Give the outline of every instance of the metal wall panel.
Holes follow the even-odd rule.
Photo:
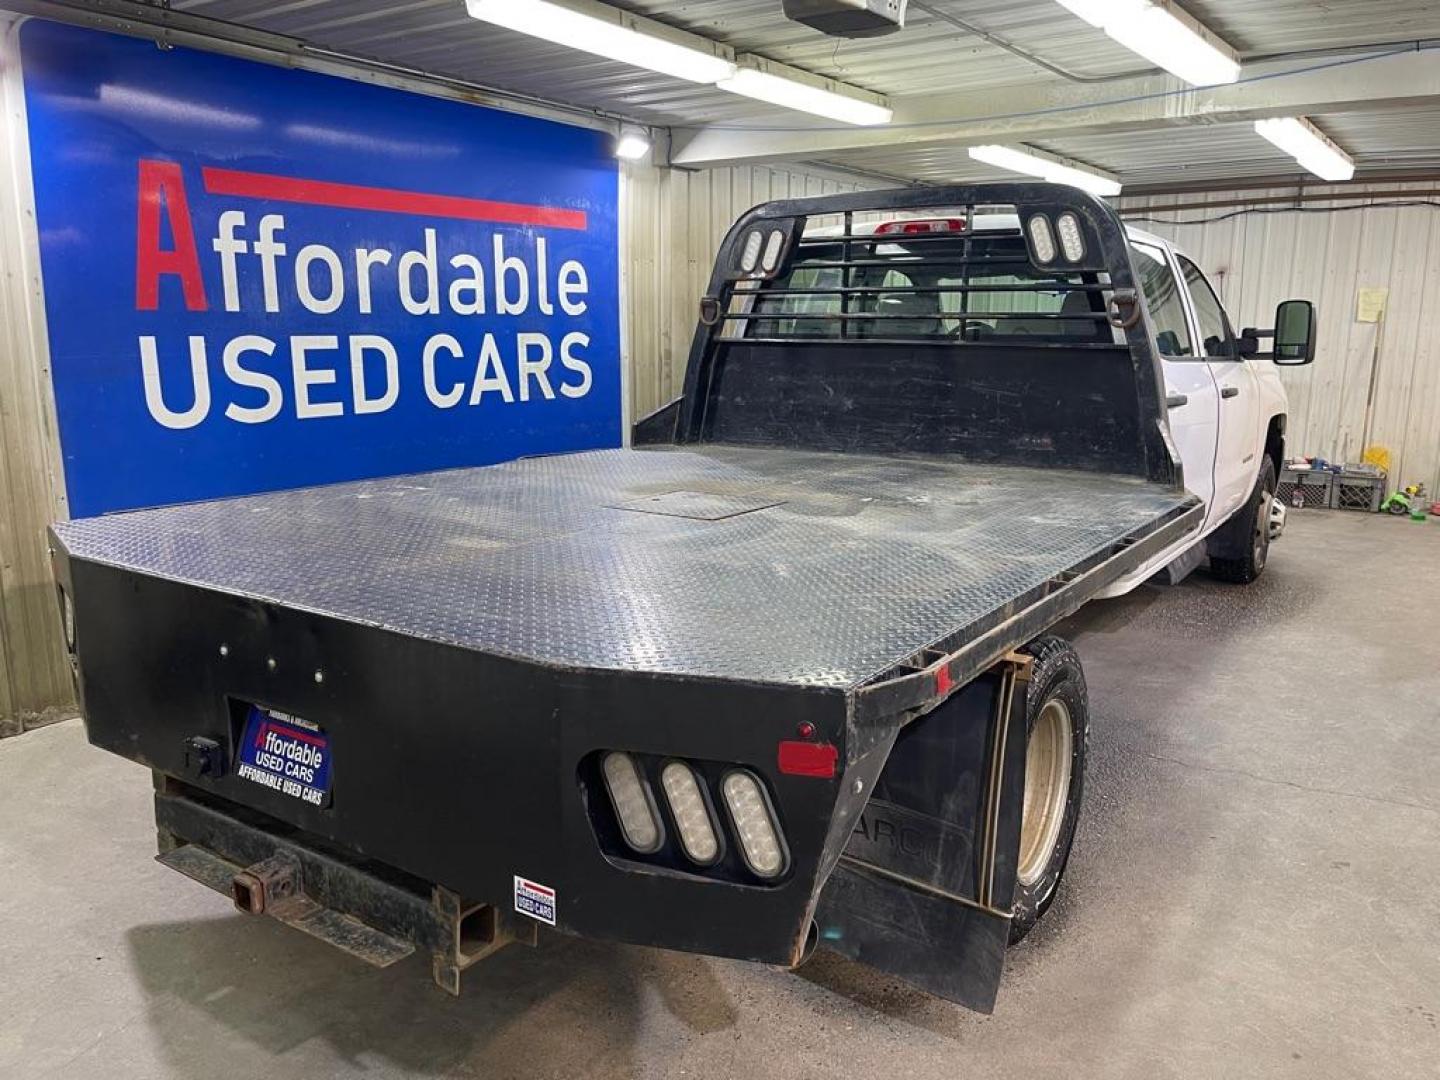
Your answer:
[[[621,184],[622,288],[631,413],[637,420],[672,400],[681,392],[686,362],[698,316],[698,301],[706,290],[716,250],[729,226],[751,206],[774,199],[795,198],[859,190],[863,184],[799,168],[745,167],[694,171],[631,165],[626,167]]]
[[[12,733],[73,702],[73,686],[60,643],[59,620],[44,537],[45,526],[65,512],[46,348],[30,174],[16,45],[12,23],[0,16],[0,200],[0,394],[0,735]]]
[[[1290,398],[1289,452],[1358,461],[1366,445],[1380,445],[1391,451],[1393,483],[1424,481],[1430,491],[1440,490],[1440,236],[1440,198],[1433,183],[1346,186],[1345,192],[1404,191],[1414,194],[1367,203],[1319,201],[1295,210],[1280,204],[1234,205],[1238,199],[1293,196],[1294,189],[1124,199],[1127,219],[1184,247],[1211,277],[1239,325],[1271,327],[1275,304],[1288,297],[1311,299],[1318,305],[1320,338],[1314,366],[1280,369]],[[1357,322],[1357,301],[1360,288],[1388,288],[1388,309],[1381,323]],[[1202,201],[1229,205],[1177,211],[1166,207]],[[1326,195],[1341,189],[1320,187],[1306,191]]]

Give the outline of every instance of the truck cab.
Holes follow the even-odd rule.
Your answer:
[[[1283,529],[1284,509],[1273,502],[1275,483],[1283,462],[1288,403],[1277,369],[1279,363],[1306,363],[1313,358],[1313,342],[1272,356],[1259,355],[1254,331],[1237,333],[1210,281],[1193,257],[1163,238],[1131,227],[1127,229],[1137,281],[1144,294],[1165,383],[1170,432],[1182,461],[1187,489],[1205,502],[1205,520],[1200,537],[1160,555],[1101,594],[1109,597],[1123,594],[1151,576],[1172,567],[1170,578],[1177,581],[1208,556],[1218,574],[1244,584],[1263,572],[1270,542]],[[1305,301],[1289,301],[1280,308],[1313,324],[1313,312]],[[1254,509],[1256,522],[1235,523]],[[1277,311],[1277,326],[1285,316]]]

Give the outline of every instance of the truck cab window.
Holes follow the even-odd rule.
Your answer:
[[[903,239],[852,240],[851,245],[815,243],[793,263],[788,273],[754,291],[754,317],[744,333],[753,338],[905,339],[944,342],[1000,338],[1009,343],[1081,341],[1096,344],[1114,343],[1098,294],[1083,288],[1098,285],[1097,275],[1030,266],[1023,239],[997,231],[994,237],[980,232],[951,240],[906,243]]]
[[[784,314],[784,318],[757,320],[753,325],[754,336],[813,337],[839,337],[840,325],[835,319],[842,310],[841,293],[822,290],[839,289],[844,283],[844,270],[831,265],[810,266],[802,262],[794,267],[786,283],[787,288],[812,291],[786,297],[781,303],[762,300],[758,311],[768,314]]]
[[[1192,261],[1183,256],[1178,256],[1182,272],[1188,286],[1195,309],[1203,346],[1203,353],[1206,357],[1229,359],[1237,358],[1235,339],[1222,305],[1202,272]]]
[[[1161,249],[1149,244],[1134,241],[1132,248],[1136,273],[1148,307],[1156,337],[1157,350],[1162,356],[1177,357],[1194,356],[1193,344],[1187,324],[1177,281]]]
[[[885,270],[878,288],[902,291],[874,293],[873,300],[861,300],[860,311],[868,311],[878,317],[873,320],[861,320],[856,328],[858,337],[929,337],[942,334],[945,330],[940,318],[941,311],[937,294],[908,292],[923,283],[911,275],[892,268]]]

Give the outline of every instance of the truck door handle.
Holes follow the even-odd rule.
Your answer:
[[[1221,389],[1221,397],[1227,399],[1237,397],[1240,392],[1240,387],[1228,386]]]
[[[1167,408],[1174,409],[1188,404],[1188,395],[1180,393],[1167,394],[1166,401]]]

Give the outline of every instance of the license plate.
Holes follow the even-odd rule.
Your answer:
[[[330,796],[331,758],[328,736],[318,725],[296,716],[250,704],[239,748],[237,773],[240,778],[315,806],[327,805]]]

